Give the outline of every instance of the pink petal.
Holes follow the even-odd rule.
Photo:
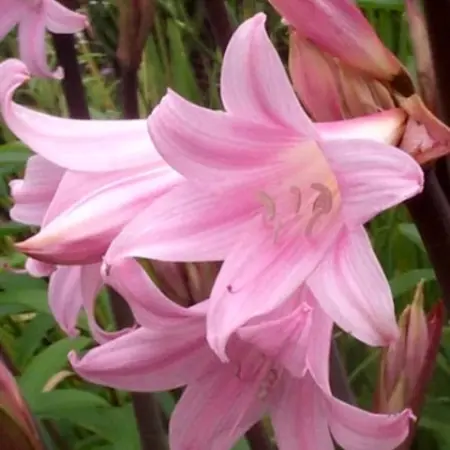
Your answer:
[[[180,176],[166,165],[148,170],[137,171],[132,175],[115,180],[91,192],[50,221],[45,220],[46,224],[37,235],[17,245],[20,250],[43,261],[64,264],[90,263],[99,261],[113,239],[129,221],[154,200],[179,182]]]
[[[387,280],[374,253],[367,235],[364,229],[360,228],[343,230],[339,239],[308,279],[308,284],[321,307],[340,327],[368,345],[379,346],[387,345],[398,337],[399,331],[396,323],[393,300]]]
[[[397,59],[382,43],[369,23],[353,0],[269,0],[273,5],[288,22],[292,26],[301,34],[326,52],[371,75],[383,79],[391,79],[401,71],[401,65]],[[306,66],[304,70],[310,70]]]
[[[228,359],[225,350],[227,342],[232,333],[251,319],[270,312],[283,303],[303,282],[319,263],[326,251],[332,244],[338,233],[339,223],[332,224],[322,238],[314,242],[302,238],[295,223],[284,230],[282,240],[276,241],[273,230],[264,226],[261,218],[257,218],[247,232],[241,237],[227,257],[220,271],[210,296],[210,306],[208,311],[207,334],[209,345],[224,362]]]
[[[63,6],[56,0],[45,0],[45,23],[48,30],[54,33],[76,33],[82,30],[88,26],[88,20],[85,15],[75,12]]]
[[[186,326],[166,326],[162,321],[160,327],[138,329],[93,349],[80,359],[73,353],[69,354],[69,359],[75,371],[82,377],[91,382],[125,390],[138,391],[163,391],[179,387],[197,379],[201,375],[206,372],[215,359],[204,340],[204,321],[200,320],[196,323],[191,322]]]
[[[169,441],[171,450],[183,450],[187,449],[204,450],[223,450],[232,448],[235,442],[255,423],[264,415],[265,403],[258,399],[258,383],[244,382],[239,379],[233,365],[214,365],[203,377],[188,385],[172,414],[169,431]]]
[[[2,0],[1,5],[2,14],[0,16],[0,41],[4,39],[4,38],[20,20],[23,17],[27,10],[26,2],[21,1],[17,0]]]
[[[47,58],[45,34],[45,17],[43,9],[43,5],[39,5],[37,10],[32,8],[24,15],[19,24],[18,38],[19,42],[19,49],[20,57],[26,65],[30,73],[36,76],[47,78],[53,77],[58,79],[62,78],[62,73],[60,69],[53,71],[48,65]]]
[[[345,403],[333,397],[329,396],[327,401],[328,405],[327,416],[331,432],[334,438],[339,445],[347,450],[364,450],[368,449],[387,450],[391,450],[396,448],[407,438],[409,431],[409,426],[412,416],[410,410],[405,410],[398,414],[376,414],[365,411]]]
[[[40,261],[31,258],[27,258],[25,265],[25,268],[29,275],[37,278],[50,276],[56,269],[56,266],[44,263]]]
[[[10,211],[11,218],[16,221],[32,225],[41,225],[44,216],[63,176],[64,170],[46,160],[38,155],[29,158],[27,163],[23,180],[12,180],[10,183],[11,194],[15,203],[13,207]]]
[[[283,379],[282,393],[278,402],[274,404],[271,410],[272,423],[274,428],[277,445],[282,450],[297,450],[301,447],[302,450],[332,450],[335,448],[331,438],[325,414],[325,411],[320,392],[308,374],[304,378],[298,379],[287,376]]]
[[[296,376],[301,377],[304,375],[306,368],[306,353],[307,353],[312,321],[312,309],[307,301],[308,295],[303,295],[304,288],[300,288],[292,297],[271,313],[265,316],[256,318],[252,321],[252,324],[247,324],[238,330],[239,337],[260,349],[264,354],[280,363],[289,370]]]
[[[281,61],[265,30],[266,14],[259,13],[246,21],[237,29],[229,43],[224,56],[221,78],[221,95],[226,111],[242,119],[251,120],[268,125],[275,124],[292,131],[311,136],[315,136],[315,132],[311,121],[301,107],[294,93],[288,77]]]
[[[313,44],[293,29],[290,36],[289,70],[295,90],[307,110],[316,121],[330,121],[342,119],[344,115],[338,81],[339,79],[339,68],[332,58],[321,51]]]
[[[13,102],[12,97],[16,89],[28,79],[30,75],[26,66],[18,60],[10,59],[0,64],[0,90],[1,110],[5,123],[14,134],[34,151],[55,164],[68,169],[89,172],[100,172],[138,168],[162,160],[154,148],[149,137],[145,120],[82,120],[61,118],[52,116],[24,107]]]
[[[373,141],[355,140],[327,141],[322,141],[320,145],[339,183],[344,219],[349,226],[357,225],[368,221],[381,212],[406,200],[422,191],[423,185],[423,172],[419,165],[407,154],[396,148]]]
[[[205,312],[200,312],[192,308],[184,308],[167,298],[157,287],[146,272],[139,263],[132,259],[124,259],[120,264],[113,267],[107,278],[108,283],[126,300],[133,312],[135,317],[139,324],[150,328],[159,325],[163,320],[166,322],[171,320],[176,321],[186,322],[186,318],[193,317],[196,321],[198,317],[205,317]]]
[[[107,265],[112,265],[120,259],[128,257],[143,257],[153,259],[176,261],[204,261],[223,260],[247,225],[248,221],[257,213],[257,198],[246,193],[227,191],[223,194],[212,194],[203,188],[193,184],[185,183],[175,188],[141,213],[136,219],[129,224],[113,242],[106,254],[104,259]]]
[[[280,159],[283,149],[290,149],[298,145],[299,139],[298,134],[273,123],[259,123],[250,116],[243,119],[221,111],[214,111],[192,104],[170,90],[148,119],[149,133],[158,150],[167,162],[178,171],[190,179],[209,182],[230,181],[230,177],[240,176],[239,180],[245,180],[255,170],[261,170]]]

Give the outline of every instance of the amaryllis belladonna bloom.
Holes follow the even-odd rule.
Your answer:
[[[105,256],[105,267],[113,265],[123,258],[136,257],[177,261],[225,260],[212,291],[208,316],[208,341],[222,359],[227,360],[225,349],[228,339],[238,327],[252,318],[267,313],[284,302],[296,288],[306,282],[323,309],[345,330],[370,345],[385,345],[398,337],[391,292],[362,225],[379,213],[422,191],[423,172],[411,157],[388,143],[396,141],[403,128],[404,113],[395,110],[356,120],[318,124],[312,123],[301,107],[293,91],[281,62],[265,31],[265,15],[257,14],[239,27],[231,40],[224,58],[221,82],[221,93],[225,111],[213,111],[192,104],[170,91],[149,118],[149,130],[157,149],[169,163],[189,180],[157,201],[127,226],[112,244]]]
[[[279,450],[295,450],[299,448],[330,450],[334,448],[331,436],[346,450],[361,450],[367,448],[392,450],[406,438],[411,414],[407,409],[398,414],[380,415],[367,412],[336,399],[331,393],[329,385],[329,356],[332,322],[319,308],[308,290],[298,291],[278,310],[243,327],[229,341],[230,362],[222,363],[208,346],[205,335],[208,300],[186,309],[177,305],[161,294],[138,263],[130,259],[111,269],[111,283],[129,303],[142,327],[90,351],[80,360],[73,354],[69,355],[72,365],[79,375],[92,382],[130,391],[163,391],[187,385],[171,417],[169,432],[170,449],[175,450],[193,449],[200,450],[228,450],[256,422],[268,413],[271,417]]]
[[[0,0],[0,41],[18,24],[18,37],[20,57],[27,65],[31,73],[36,76],[61,78],[62,74],[60,70],[53,71],[48,67],[46,49],[46,30],[56,33],[75,33],[84,29],[88,24],[87,16],[67,9],[56,0]]]
[[[145,120],[127,121],[88,121],[58,118],[28,109],[13,102],[12,97],[16,88],[29,78],[29,73],[25,65],[17,60],[8,60],[0,65],[0,103],[3,116],[10,129],[37,153],[29,159],[23,180],[12,180],[10,188],[15,203],[11,211],[11,218],[27,224],[42,226],[41,232],[24,243],[22,247],[30,247],[35,256],[40,257],[39,248],[34,249],[33,244],[44,240],[46,252],[58,249],[46,263],[36,259],[28,259],[26,266],[28,272],[36,276],[50,276],[49,299],[52,312],[62,328],[69,334],[74,334],[80,308],[86,309],[94,336],[99,341],[104,341],[109,335],[102,332],[95,322],[93,313],[95,297],[101,288],[100,262],[103,254],[113,237],[118,233],[122,226],[159,195],[169,189],[182,178],[165,164],[153,147],[148,134]],[[62,226],[52,240],[60,240],[57,245],[48,242],[47,229],[54,230],[56,221],[56,226]],[[72,252],[66,251],[67,245],[72,246]],[[67,222],[71,226],[66,231],[64,227]]]

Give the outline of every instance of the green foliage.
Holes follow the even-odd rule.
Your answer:
[[[52,318],[47,301],[47,281],[11,272],[9,268],[23,267],[24,258],[14,251],[13,243],[35,231],[9,220],[8,212],[11,203],[8,193],[8,181],[21,175],[30,151],[13,137],[0,121],[0,255],[5,268],[0,270],[0,346],[10,357],[19,372],[18,381],[24,395],[46,436],[50,448],[59,448],[58,439],[69,443],[73,450],[139,450],[139,440],[129,395],[85,383],[72,372],[67,362],[67,353],[71,350],[81,351],[92,344],[87,336],[85,320],[80,322],[81,335],[74,339],[65,338]],[[195,2],[172,0],[159,0],[152,32],[146,45],[139,75],[139,104],[141,114],[144,118],[159,101],[168,86],[195,102],[213,107],[219,107],[218,83],[222,56],[210,39],[202,35],[203,11],[187,7]],[[379,216],[369,225],[374,247],[383,265],[396,300],[397,311],[401,311],[411,300],[414,288],[421,279],[426,280],[426,299],[428,306],[436,302],[438,293],[433,274],[419,234],[402,207]],[[113,60],[117,39],[116,8],[107,2],[96,2],[88,7],[95,34],[95,41],[84,38],[79,41],[78,47],[86,91],[93,118],[111,118],[120,116],[117,106],[118,91]],[[420,423],[416,445],[418,449],[446,449],[450,444],[450,332],[446,330],[429,396]],[[409,61],[411,54],[402,1],[359,0],[364,12],[388,46],[404,61]],[[377,372],[378,352],[342,335],[339,340],[352,385],[362,405],[370,407]],[[19,101],[56,115],[67,115],[60,86],[53,80],[32,80],[17,93]],[[264,0],[228,0],[228,10],[236,24],[262,10],[268,13],[271,33],[279,46],[285,45],[286,35],[279,18]],[[176,402],[169,392],[157,396],[165,415],[169,416]],[[0,43],[2,59],[15,53],[15,41],[12,36]],[[248,450],[248,444],[243,439],[234,450]],[[105,311],[98,311],[105,327],[109,322]]]

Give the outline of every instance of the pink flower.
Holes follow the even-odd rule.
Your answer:
[[[100,261],[108,245],[124,224],[158,195],[180,180],[180,176],[166,165],[154,149],[148,135],[146,121],[87,121],[57,118],[17,105],[12,99],[15,89],[28,79],[29,74],[25,65],[17,60],[8,60],[0,65],[0,106],[5,121],[12,131],[38,154],[29,159],[23,180],[13,180],[10,185],[15,204],[11,210],[11,217],[16,221],[43,227],[39,233],[18,246],[41,260],[28,259],[26,269],[34,276],[50,276],[49,293],[50,308],[62,329],[70,335],[76,334],[77,319],[81,309],[86,310],[93,335],[100,343],[117,334],[104,333],[95,321],[94,314],[95,299],[103,284],[100,272]]]
[[[391,80],[403,70],[401,63],[383,44],[372,27],[358,7],[354,0],[269,0],[285,19],[297,32],[299,36],[306,38],[322,50],[371,76],[381,79]]]
[[[228,450],[250,427],[268,413],[271,417],[279,450],[292,450],[301,448],[328,450],[334,448],[330,435],[346,450],[357,450],[371,448],[390,450],[402,442],[407,435],[410,413],[406,410],[399,414],[379,415],[363,411],[332,397],[328,381],[328,363],[332,321],[318,308],[307,290],[299,291],[279,310],[242,328],[229,342],[230,363],[222,363],[208,346],[205,335],[207,301],[185,309],[165,298],[135,261],[127,260],[120,266],[112,269],[111,280],[114,287],[126,298],[143,327],[90,351],[80,360],[73,354],[69,355],[72,365],[79,375],[92,382],[131,391],[160,391],[187,385],[172,415],[169,430],[170,449],[175,450]]]
[[[232,333],[251,318],[265,314],[282,304],[305,281],[323,309],[345,330],[370,345],[384,345],[396,338],[398,333],[389,286],[362,225],[380,212],[418,193],[422,189],[423,173],[411,157],[389,144],[403,126],[404,115],[398,109],[361,119],[323,124],[313,124],[301,108],[278,57],[264,29],[265,15],[259,14],[240,26],[234,35],[225,54],[221,82],[221,91],[225,112],[209,110],[192,104],[172,92],[168,93],[149,119],[150,134],[158,150],[171,165],[189,180],[160,199],[129,224],[114,241],[105,256],[105,268],[123,258],[134,257],[178,261],[225,260],[212,291],[208,316],[208,340],[216,353],[226,361],[225,346]]]
[[[16,89],[28,79],[30,75],[25,65],[17,60],[8,60],[0,65],[0,105],[3,118],[10,130],[35,152],[49,162],[66,170],[59,184],[58,190],[42,220],[42,229],[38,234],[17,246],[20,250],[37,259],[52,264],[91,264],[98,263],[112,240],[126,223],[155,199],[180,182],[183,178],[166,164],[155,150],[149,137],[145,120],[78,120],[55,117],[31,110],[14,102],[12,98]]]
[[[87,18],[83,15],[72,11],[64,7],[57,0],[0,0],[0,41],[18,24],[18,36],[20,57],[26,64],[32,74],[36,76],[62,78],[61,70],[52,71],[47,65],[45,34],[46,29],[54,33],[75,33],[84,29],[88,24]]]

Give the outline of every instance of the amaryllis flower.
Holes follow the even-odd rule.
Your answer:
[[[57,118],[28,109],[13,102],[12,97],[15,89],[29,77],[27,67],[19,60],[8,60],[0,65],[0,103],[3,117],[13,132],[38,153],[28,160],[23,180],[13,180],[10,185],[14,204],[10,214],[14,220],[31,225],[43,226],[39,233],[18,246],[38,257],[42,256],[47,262],[29,258],[25,267],[32,276],[50,276],[49,293],[49,305],[56,319],[64,331],[71,335],[75,334],[77,321],[81,309],[86,310],[91,329],[97,341],[102,342],[117,335],[104,332],[96,323],[94,317],[94,301],[103,284],[100,271],[100,262],[103,254],[112,239],[126,222],[157,196],[172,186],[182,177],[167,166],[154,149],[148,136],[146,121],[87,121]],[[64,224],[70,224],[68,228],[64,230]]]
[[[118,267],[112,268],[111,282],[129,303],[142,327],[92,350],[79,360],[73,353],[69,357],[77,373],[91,382],[133,391],[160,391],[187,385],[172,415],[169,430],[169,441],[171,450],[197,449],[228,450],[251,426],[266,414],[271,416],[279,450],[292,450],[302,448],[327,450],[334,448],[330,435],[346,450],[359,450],[364,448],[393,449],[407,436],[410,413],[407,409],[399,414],[381,415],[369,413],[334,398],[330,391],[328,379],[328,364],[332,322],[318,307],[307,290],[298,292],[277,311],[244,327],[229,342],[230,363],[222,363],[208,346],[205,335],[207,301],[186,309],[173,303],[159,292],[142,268],[133,260],[127,260]]]
[[[258,14],[240,26],[234,35],[225,54],[221,82],[221,93],[225,111],[212,111],[192,104],[170,91],[148,120],[150,133],[158,150],[171,165],[189,180],[157,201],[126,227],[113,243],[105,256],[105,267],[113,265],[122,258],[135,257],[179,261],[225,260],[212,291],[208,316],[208,341],[222,359],[226,360],[225,349],[229,337],[240,325],[277,307],[305,281],[323,309],[344,329],[368,344],[384,345],[396,338],[398,333],[389,286],[362,225],[380,212],[418,193],[422,188],[423,174],[416,161],[390,144],[402,130],[404,114],[396,110],[357,120],[319,124],[312,123],[302,109],[292,89],[281,62],[264,29],[265,15]]]
[[[46,29],[54,33],[75,33],[84,29],[89,24],[85,15],[70,10],[61,5],[57,0],[0,0],[0,41],[18,24],[18,37],[20,57],[27,65],[31,73],[36,76],[61,78],[62,74],[61,70],[52,71],[48,66],[46,52],[45,33]]]

